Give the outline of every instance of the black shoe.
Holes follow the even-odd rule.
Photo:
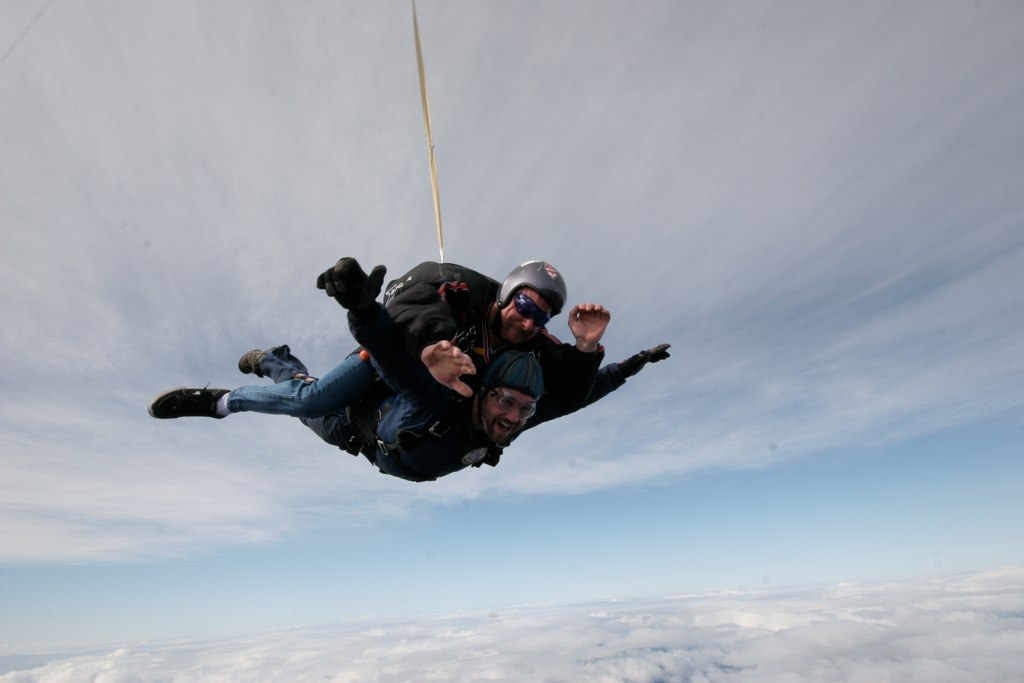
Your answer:
[[[259,349],[253,349],[242,355],[238,362],[238,369],[244,374],[254,374],[258,377],[265,377],[259,366],[260,362],[267,352]]]
[[[160,419],[170,419],[188,416],[202,416],[220,419],[225,416],[216,414],[217,401],[229,391],[225,389],[193,388],[178,387],[165,392],[154,398],[149,405],[149,413],[152,417]]]

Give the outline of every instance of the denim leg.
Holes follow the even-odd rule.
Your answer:
[[[342,411],[366,395],[373,379],[373,368],[357,355],[350,356],[318,380],[309,379],[290,379],[296,370],[304,374],[305,366],[287,352],[269,358],[265,357],[261,363],[261,369],[266,375],[271,373],[279,381],[271,385],[248,385],[233,390],[228,396],[228,408],[233,412],[254,412],[289,415],[297,417],[315,418]]]
[[[262,375],[270,378],[277,382],[293,379],[296,374],[308,375],[308,371],[305,365],[297,358],[290,353],[290,349],[286,344],[268,350],[260,360],[259,369]]]
[[[298,418],[302,423],[328,444],[341,448],[346,448],[352,433],[345,411],[341,411],[316,418]]]
[[[397,432],[402,429],[418,430],[430,426],[445,414],[451,394],[450,390],[435,380],[423,364],[420,359],[410,354],[403,344],[399,329],[384,308],[378,305],[376,315],[368,318],[349,316],[350,329],[355,339],[369,351],[373,359],[373,363],[384,380],[398,394],[390,410],[377,429],[378,437],[389,444],[397,441]]]

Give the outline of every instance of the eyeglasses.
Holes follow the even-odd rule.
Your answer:
[[[504,412],[515,409],[520,419],[524,421],[534,415],[536,411],[536,403],[522,401],[500,389],[496,389],[489,392],[489,395],[494,398],[499,408]]]
[[[523,292],[519,292],[513,299],[516,310],[520,315],[533,321],[534,325],[539,328],[543,328],[551,319],[551,314],[541,309],[539,305]]]

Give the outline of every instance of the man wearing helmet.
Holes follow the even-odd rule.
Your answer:
[[[180,388],[161,393],[148,406],[151,416],[164,419],[188,416],[224,417],[232,413],[248,411],[296,416],[325,441],[355,454],[362,453],[383,472],[412,481],[429,481],[469,466],[497,465],[502,449],[526,427],[545,391],[545,379],[540,364],[531,353],[509,349],[492,356],[481,379],[469,378],[476,386],[467,397],[435,382],[427,367],[455,374],[474,374],[473,362],[455,347],[435,345],[424,351],[424,363],[409,353],[404,345],[406,334],[376,300],[385,270],[379,266],[372,273],[331,288],[333,297],[347,310],[350,329],[365,351],[351,355],[319,380],[308,376],[305,366],[285,346],[244,354],[238,365],[243,372],[272,377],[276,383],[268,386],[252,385],[233,390]],[[602,369],[601,388],[594,391],[590,403],[619,387],[645,364],[667,358],[666,344]],[[537,424],[568,413],[580,407],[547,398],[548,409],[537,417]]]
[[[496,464],[502,451],[526,425],[544,391],[543,375],[538,361],[528,353],[512,350],[496,355],[469,400],[435,381],[421,362],[409,355],[402,343],[401,332],[381,304],[363,296],[345,301],[351,332],[369,353],[354,354],[320,380],[307,377],[304,365],[283,346],[262,354],[259,367],[279,381],[273,385],[241,387],[235,390],[180,388],[164,392],[149,404],[151,416],[163,419],[191,416],[223,418],[231,413],[251,411],[299,416],[326,440],[365,454],[383,473],[413,481],[430,481],[472,465]],[[377,371],[389,390],[370,399],[367,414],[356,420],[352,411],[338,413],[339,406],[357,407],[367,399],[358,394]],[[466,362],[451,355],[453,362]]]
[[[575,338],[575,345],[562,343],[545,329],[549,320],[561,312],[567,301],[567,289],[561,273],[544,261],[531,261],[514,268],[502,283],[456,264],[425,262],[387,285],[383,300],[385,306],[405,333],[408,351],[421,358],[437,381],[467,396],[470,390],[449,364],[430,364],[435,350],[467,353],[479,373],[483,371],[492,355],[508,347],[530,352],[537,357],[544,371],[548,394],[568,405],[582,406],[589,394],[604,354],[600,342],[611,315],[601,305],[589,303],[574,306],[568,316],[568,326]],[[351,283],[357,285],[367,277],[354,259],[345,258],[319,277],[318,285],[334,297]]]

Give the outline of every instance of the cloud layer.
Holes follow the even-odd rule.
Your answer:
[[[530,681],[740,683],[860,682],[943,683],[1019,680],[1024,674],[1024,568],[1009,568],[982,573],[868,584],[741,590],[657,599],[511,608],[484,614],[459,614],[294,628],[214,640],[135,643],[77,656],[12,654],[0,658],[8,670],[0,678],[9,683],[60,683],[85,680],[150,683],[218,680],[224,683],[271,680],[356,682],[427,681]],[[19,662],[47,659],[45,664],[18,667]]]

